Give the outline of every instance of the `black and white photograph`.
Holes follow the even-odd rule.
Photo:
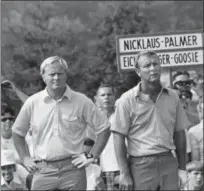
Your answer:
[[[1,190],[24,190],[28,191],[43,190],[61,191],[68,190],[91,190],[95,191],[104,190],[114,191],[135,190],[156,191],[175,190],[204,191],[203,106],[204,24],[204,0],[181,1],[177,0],[165,1],[144,0],[126,1],[49,1],[45,0],[31,1],[13,1],[1,0]]]

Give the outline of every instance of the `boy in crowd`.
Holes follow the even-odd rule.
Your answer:
[[[204,167],[202,162],[200,161],[193,161],[189,163],[188,163],[186,167],[187,173],[188,178],[187,183],[183,189],[181,190],[192,190],[190,191],[196,190],[200,190],[200,191],[204,189],[203,184],[203,175]]]
[[[117,190],[118,184],[116,184],[116,179],[118,179],[120,172],[119,173],[119,168],[116,157],[115,152],[113,139],[113,135],[112,132],[103,151],[100,156],[100,165],[102,169],[102,173],[103,179],[106,185],[106,190]],[[112,122],[113,114],[114,112],[115,94],[114,90],[112,86],[108,84],[101,84],[98,88],[95,97],[95,102],[97,106],[109,119],[110,123]]]
[[[4,150],[2,151],[1,152],[1,190],[26,190],[24,186],[22,186],[19,179],[16,173],[16,168],[15,161],[12,150]]]

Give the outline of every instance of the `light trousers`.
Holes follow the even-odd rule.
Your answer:
[[[87,186],[85,168],[81,168],[79,169],[70,162],[74,159],[70,158],[69,159],[53,162],[45,162],[45,161],[37,163],[37,166],[41,169],[35,173],[33,177],[31,190],[56,190],[54,189],[63,190],[86,190],[86,184]]]

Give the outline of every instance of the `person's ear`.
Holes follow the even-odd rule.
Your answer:
[[[139,68],[136,68],[135,71],[138,76],[141,77],[140,71]]]
[[[94,103],[96,103],[97,98],[98,97],[94,96]]]
[[[46,80],[44,74],[42,74],[42,79],[45,84],[46,84]]]

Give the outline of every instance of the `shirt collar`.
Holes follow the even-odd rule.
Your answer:
[[[66,84],[66,89],[61,99],[64,99],[62,98],[67,97],[69,99],[71,99],[72,95],[72,91],[70,87],[67,85]],[[46,88],[42,91],[42,95],[44,100],[48,98],[49,99],[54,99],[52,98],[51,98],[47,90],[47,88]]]
[[[135,97],[136,99],[139,98],[141,90],[141,82],[139,82],[137,86],[135,88]],[[168,96],[168,89],[162,86],[161,92],[163,92],[167,94]]]

